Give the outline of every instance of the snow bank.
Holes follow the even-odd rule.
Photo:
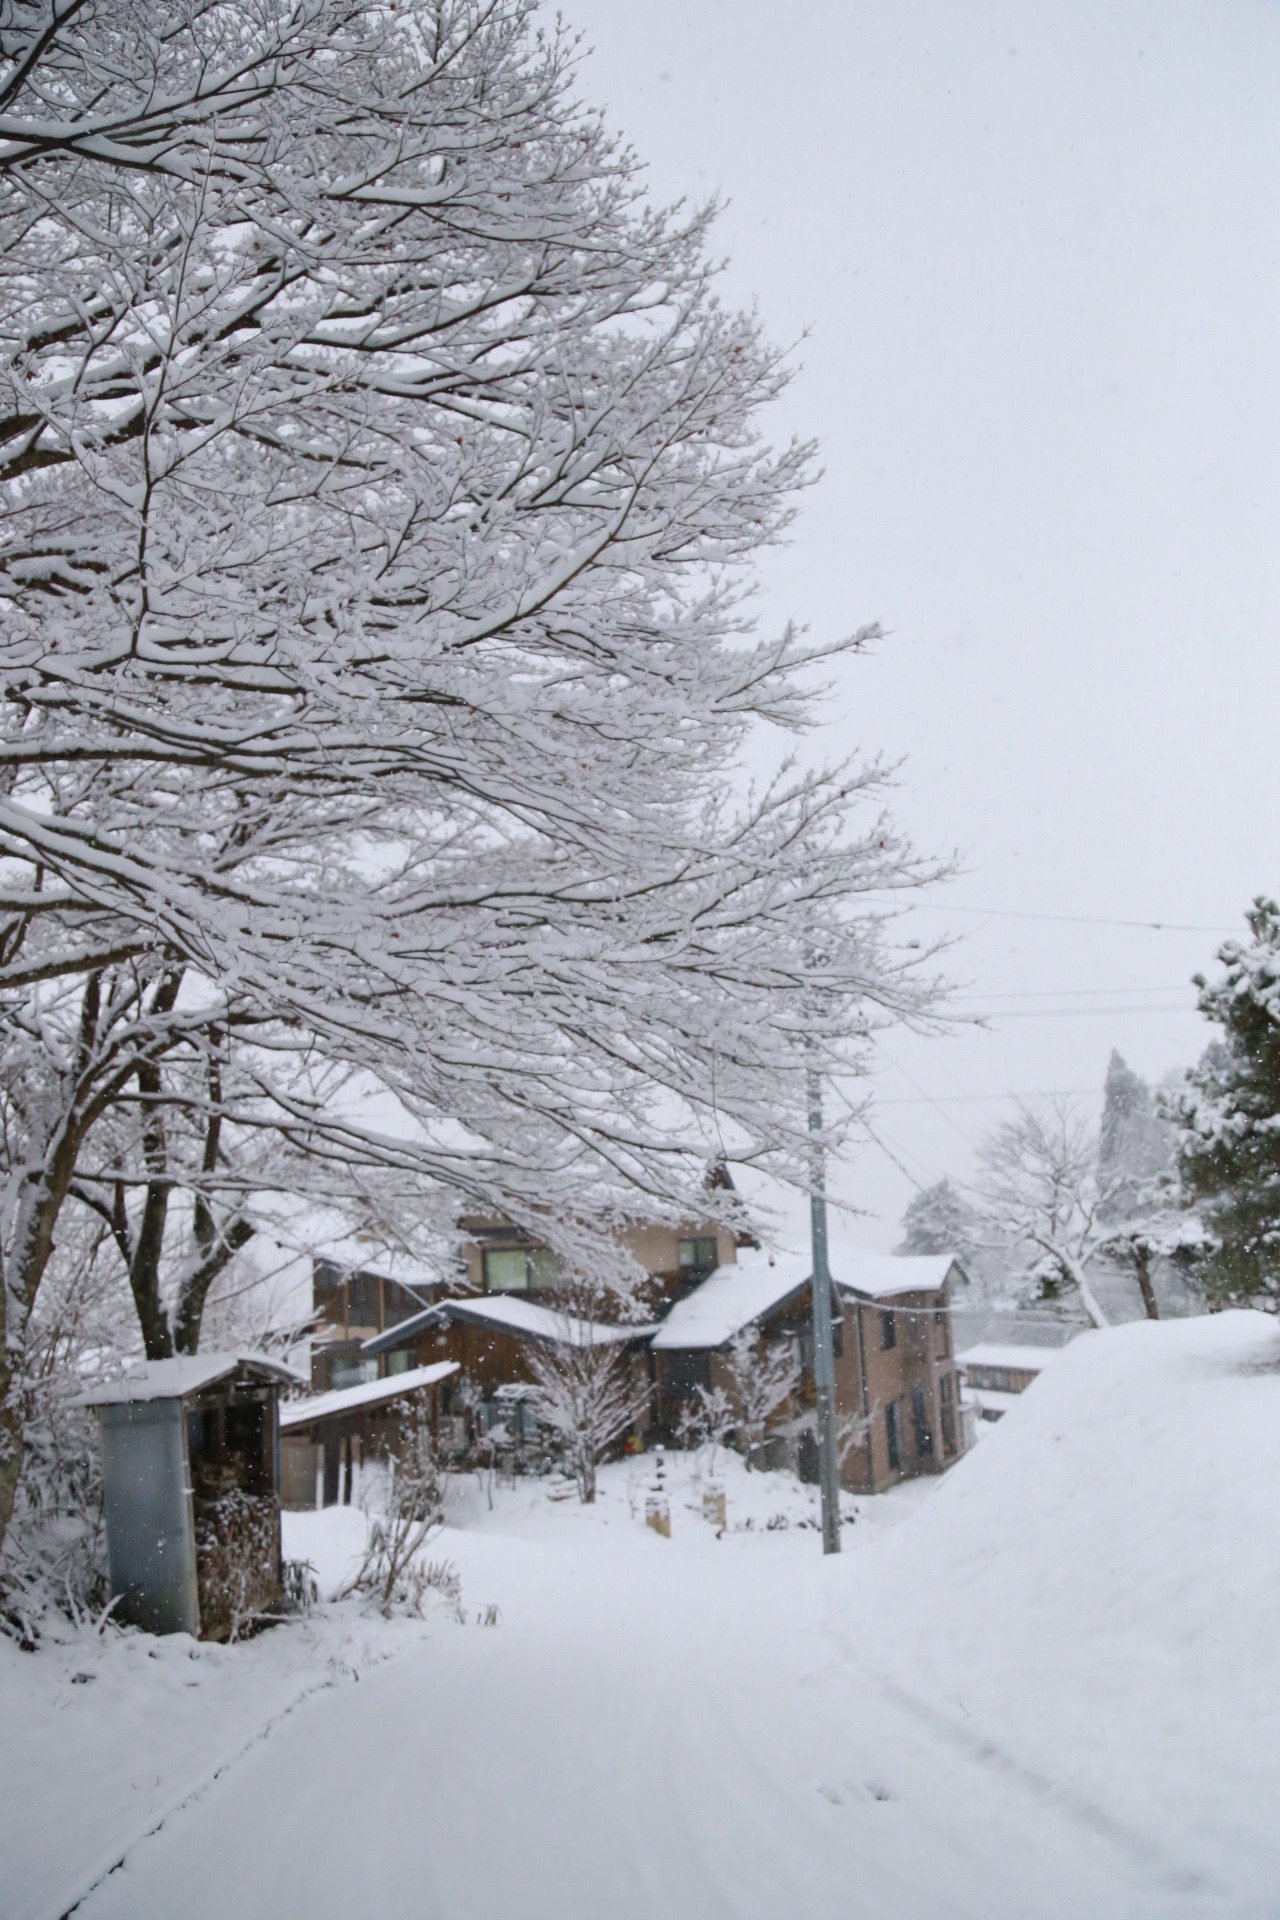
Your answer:
[[[920,1511],[857,1569],[844,1618],[849,1649],[865,1659],[869,1623],[877,1639],[876,1663],[1004,1755],[1130,1829],[1136,1843],[1176,1837],[1180,1856],[1194,1855],[1204,1884],[1260,1898],[1280,1887],[1280,1849],[1270,1811],[1280,1796],[1280,1638],[1277,1634],[1277,1557],[1280,1540],[1280,1328],[1266,1315],[1239,1312],[1169,1324],[1137,1323],[1074,1341]]]

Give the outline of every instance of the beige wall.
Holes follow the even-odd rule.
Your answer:
[[[736,1262],[735,1236],[727,1229],[704,1223],[674,1227],[637,1222],[625,1227],[620,1236],[621,1241],[650,1275],[673,1282],[679,1277],[679,1241],[691,1237],[715,1236],[719,1265]],[[468,1287],[481,1292],[484,1286],[483,1245],[473,1240],[465,1240],[462,1245]],[[488,1243],[515,1246],[534,1246],[534,1240],[512,1229],[510,1239]],[[495,1230],[502,1224],[495,1220],[491,1223],[469,1222],[473,1227],[490,1226]]]

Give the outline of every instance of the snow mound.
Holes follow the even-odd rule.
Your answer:
[[[1280,1796],[1280,1637],[1277,1633],[1277,1548],[1280,1541],[1280,1327],[1262,1313],[1236,1312],[1174,1323],[1137,1323],[1080,1338],[1065,1349],[925,1508],[894,1533],[858,1572],[846,1618],[863,1650],[873,1621],[878,1665],[921,1700],[955,1715],[1007,1759],[1121,1822],[1140,1845],[1176,1836],[1181,1857],[1194,1852],[1205,1885],[1257,1892],[1280,1885],[1280,1845],[1263,1810]]]

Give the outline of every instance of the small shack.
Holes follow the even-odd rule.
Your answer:
[[[119,1617],[155,1633],[184,1631],[205,1639],[225,1639],[248,1617],[275,1609],[281,1599],[278,1402],[281,1388],[300,1379],[292,1368],[260,1354],[213,1353],[143,1363],[121,1379],[84,1396],[83,1403],[99,1409],[109,1580]]]
[[[970,1403],[979,1418],[988,1422],[998,1421],[1036,1380],[1043,1369],[1057,1358],[1062,1349],[1026,1344],[981,1343],[967,1349],[956,1358],[970,1393]]]
[[[281,1411],[282,1503],[292,1511],[352,1502],[359,1497],[359,1482],[366,1463],[394,1455],[400,1450],[403,1403],[416,1404],[424,1411],[435,1440],[439,1419],[437,1387],[460,1371],[457,1363],[446,1360],[389,1374],[384,1378],[290,1402]]]

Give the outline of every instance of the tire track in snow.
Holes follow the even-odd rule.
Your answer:
[[[180,1813],[203,1798],[212,1787],[310,1699],[350,1680],[359,1680],[358,1670],[331,1660],[330,1671],[310,1683],[197,1782],[174,1795],[122,1846],[113,1846],[107,1858],[73,1896],[61,1895],[49,1911],[49,1920],[70,1920],[102,1885],[127,1866],[140,1847],[163,1830]]]
[[[1155,1873],[1163,1889],[1172,1893],[1207,1894],[1219,1899],[1230,1899],[1232,1891],[1202,1870],[1177,1861],[1147,1835],[1136,1830],[1078,1792],[1008,1751],[987,1733],[965,1726],[942,1708],[916,1695],[885,1671],[871,1667],[851,1651],[841,1635],[842,1650],[893,1705],[987,1770],[998,1772],[1022,1787],[1028,1794],[1111,1844],[1136,1866]]]

